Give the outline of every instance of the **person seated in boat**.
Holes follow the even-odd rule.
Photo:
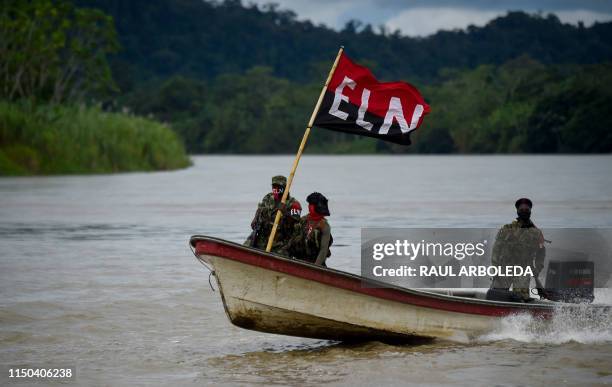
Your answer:
[[[543,234],[535,225],[530,218],[533,204],[529,198],[521,198],[516,201],[517,218],[512,223],[504,225],[497,234],[492,253],[492,265],[505,267],[517,265],[524,267],[531,266],[534,276],[538,276],[544,265],[545,251]],[[493,278],[491,289],[508,291],[512,286],[513,299],[520,300],[527,302],[532,301],[529,290],[531,275],[512,277],[497,276]]]
[[[281,205],[281,200],[287,184],[286,176],[278,175],[272,178],[272,191],[266,194],[258,205],[255,215],[251,223],[252,232],[244,244],[253,247],[260,249],[265,249],[274,223],[277,212],[280,208],[283,214],[280,221],[272,248],[273,253],[284,249],[288,241],[292,234],[294,226],[300,219],[302,208],[300,202],[288,194],[285,205]]]
[[[295,258],[303,260],[319,265],[326,266],[325,261],[331,254],[330,247],[333,242],[333,238],[331,234],[331,228],[325,217],[330,215],[328,207],[328,200],[323,194],[316,192],[312,192],[307,198],[309,213],[301,218],[299,222],[294,227],[293,235],[288,244],[284,253]]]

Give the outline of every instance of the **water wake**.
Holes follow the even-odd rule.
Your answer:
[[[599,344],[612,343],[612,317],[611,308],[595,308],[587,304],[569,307],[559,305],[551,319],[544,319],[526,314],[513,315],[503,318],[499,328],[493,332],[479,337],[477,341],[489,341],[512,340],[521,342],[547,344],[561,344],[573,342],[585,344]]]

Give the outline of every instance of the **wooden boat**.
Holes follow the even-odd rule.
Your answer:
[[[489,332],[498,327],[502,317],[518,313],[526,313],[544,318],[551,317],[557,303],[537,300],[531,303],[515,303],[485,300],[483,294],[466,290],[449,291],[408,289],[374,281],[352,274],[269,253],[213,237],[192,236],[190,242],[197,258],[214,272],[226,313],[231,322],[240,327],[256,331],[312,338],[345,341],[379,340],[384,341],[407,341],[438,338],[463,340]]]

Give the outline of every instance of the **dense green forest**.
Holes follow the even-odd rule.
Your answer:
[[[69,2],[45,0],[28,1],[4,1],[0,10],[0,175],[48,174],[63,173],[97,173],[142,170],[175,169],[190,165],[183,146],[175,131],[156,121],[118,112],[106,112],[100,109],[98,100],[109,98],[118,91],[106,57],[118,48],[113,19],[100,10],[75,7]]]
[[[3,2],[0,27],[0,174],[90,172],[179,168],[188,164],[183,148],[192,153],[294,153],[339,45],[344,45],[348,56],[371,69],[381,81],[405,80],[417,86],[431,106],[431,112],[413,136],[413,146],[407,147],[316,128],[309,141],[307,153],[593,153],[612,152],[612,23],[596,23],[592,26],[562,24],[555,15],[510,12],[481,27],[470,26],[465,30],[441,31],[425,38],[410,38],[393,31],[352,20],[339,31],[297,19],[295,13],[272,6],[243,5],[239,0],[212,1],[190,0],[44,0],[12,1]]]
[[[232,0],[213,2],[194,0],[135,0],[127,2],[116,0],[78,0],[78,4],[101,9],[114,17],[122,49],[111,57],[111,67],[120,92],[110,105],[116,109],[126,107],[138,114],[150,115],[171,125],[183,139],[188,151],[195,153],[292,153],[295,149],[339,45],[344,45],[349,56],[368,67],[383,81],[404,80],[417,85],[433,109],[414,136],[413,147],[401,147],[375,140],[317,129],[309,142],[308,152],[338,153],[405,152],[433,153],[612,152],[611,115],[607,107],[612,105],[611,95],[612,23],[597,23],[590,27],[562,24],[555,15],[531,15],[521,12],[511,12],[480,27],[471,26],[465,30],[442,31],[426,38],[408,38],[398,32],[351,21],[340,31],[298,20],[293,12],[271,5],[259,7]]]
[[[612,104],[612,64],[576,65],[553,65],[545,66],[527,57],[521,57],[499,66],[482,65],[473,70],[459,72],[440,84],[425,87],[423,92],[431,98],[431,104],[438,109],[416,133],[415,150],[428,153],[448,152],[475,153],[550,153],[554,152],[575,153],[599,153],[612,151],[612,115],[608,109]]]
[[[271,67],[273,76],[301,82],[322,82],[340,45],[344,45],[349,56],[369,66],[378,77],[387,80],[404,79],[419,84],[437,79],[442,68],[474,68],[481,64],[501,64],[522,55],[527,55],[544,64],[573,63],[596,63],[612,60],[612,23],[600,23],[588,28],[563,24],[553,15],[531,15],[521,12],[511,12],[483,27],[471,27],[464,31],[446,31],[424,38],[403,37],[398,31],[387,31],[378,26],[363,25],[358,21],[350,21],[340,32],[305,21],[298,21],[295,14],[271,4],[260,9],[254,5],[244,5],[238,0],[213,1],[191,0],[77,0],[78,4],[103,10],[114,18],[122,49],[112,62],[115,78],[124,92],[128,92],[142,80],[180,75],[184,77],[209,80],[226,73],[241,74],[255,66]]]
[[[612,115],[608,109],[612,104],[612,64],[578,65],[543,65],[527,57],[521,57],[499,66],[482,65],[472,70],[448,72],[447,79],[422,87],[422,93],[428,97],[432,112],[413,136],[413,145],[408,147],[316,128],[309,141],[311,152],[351,153],[395,152],[444,153],[515,153],[526,152],[537,153],[566,152],[570,153],[609,152],[612,148]],[[125,101],[140,114],[151,113],[163,121],[171,122],[193,152],[248,153],[288,153],[296,148],[320,89],[318,84],[302,84],[274,77],[270,68],[256,67],[240,75],[225,75],[209,82],[191,80],[178,76],[162,82],[160,86],[134,93]]]

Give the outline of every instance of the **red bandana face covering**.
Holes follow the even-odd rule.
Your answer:
[[[313,204],[309,204],[308,208],[309,210],[308,219],[313,221],[317,221],[321,220],[324,216],[316,212],[316,206]]]
[[[275,201],[277,201],[281,200],[284,190],[283,188],[279,188],[273,187],[272,189],[272,193],[274,197]]]

